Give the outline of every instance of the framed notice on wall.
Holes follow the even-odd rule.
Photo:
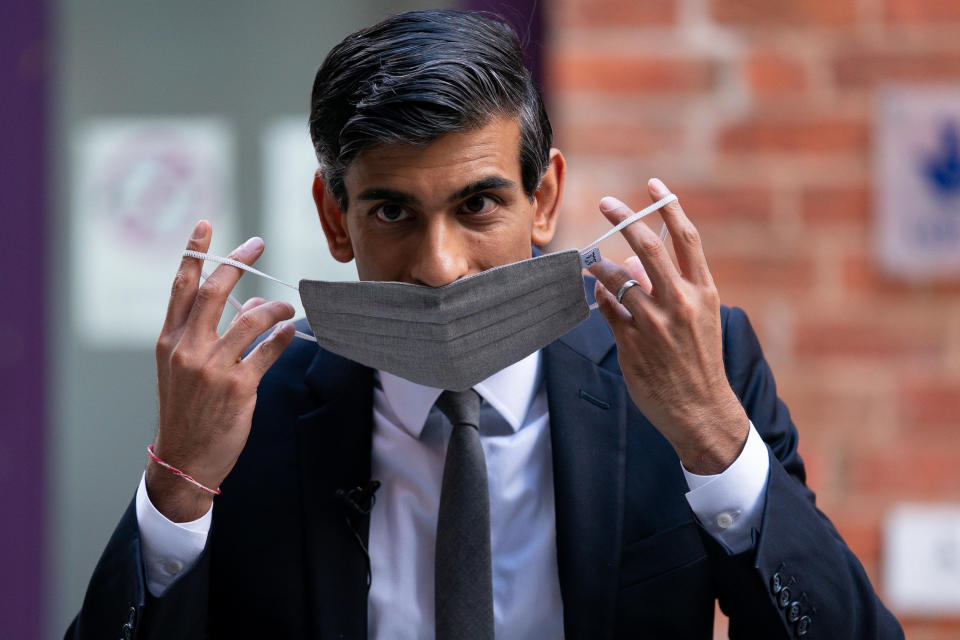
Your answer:
[[[951,87],[937,88],[901,88],[888,88],[880,94],[877,116],[874,203],[876,226],[876,246],[878,262],[887,274],[909,280],[960,279],[960,89]]]
[[[162,326],[171,284],[191,230],[199,219],[212,222],[214,247],[234,247],[236,242],[232,171],[233,161],[233,137],[226,123],[212,118],[162,119],[158,118],[89,120],[74,133],[70,210],[72,323],[84,344],[100,347],[152,347]]]

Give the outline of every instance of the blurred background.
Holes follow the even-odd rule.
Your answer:
[[[499,10],[521,30],[570,172],[557,249],[584,245],[606,229],[596,202],[611,193],[639,209],[647,203],[646,180],[656,175],[672,188],[699,229],[724,303],[747,309],[799,431],[810,486],[912,639],[960,637],[960,7],[955,0],[551,0],[502,3],[463,0],[445,5]],[[439,4],[376,1],[292,3],[67,1],[37,0],[5,7],[1,31],[4,146],[0,186],[5,244],[0,261],[5,301],[0,319],[0,567],[0,638],[58,638],[79,607],[93,566],[138,483],[156,424],[154,349],[178,255],[193,223],[202,216],[214,221],[213,251],[223,254],[251,234],[265,237],[264,270],[282,279],[357,277],[328,256],[308,191],[315,165],[305,124],[312,76],[328,49],[352,31],[397,11]],[[244,279],[239,294],[285,297],[286,290]],[[627,247],[611,242],[603,253],[623,259]]]

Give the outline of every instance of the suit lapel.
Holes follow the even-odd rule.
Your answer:
[[[353,513],[336,494],[338,489],[346,490],[364,484],[370,477],[373,381],[372,370],[321,349],[308,370],[306,381],[318,396],[318,407],[298,417],[298,446],[303,503],[304,541],[306,565],[307,628],[312,631],[312,637],[339,637],[364,638],[367,632],[367,561],[365,549],[369,527],[369,517]]]
[[[564,606],[564,624],[567,637],[609,637],[613,632],[623,520],[624,472],[626,444],[626,393],[621,377],[597,365],[613,346],[612,334],[598,313],[593,313],[589,319],[544,350],[544,367],[548,396],[553,454],[559,575]]]

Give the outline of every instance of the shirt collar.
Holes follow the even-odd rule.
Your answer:
[[[479,395],[498,411],[515,433],[521,427],[528,407],[537,389],[540,378],[540,351],[536,351],[525,358],[501,370],[474,386]],[[379,369],[375,372],[388,405],[398,419],[402,428],[415,438],[419,438],[430,410],[443,390],[418,384]]]

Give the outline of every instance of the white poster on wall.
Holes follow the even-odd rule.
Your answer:
[[[884,591],[888,604],[900,615],[956,617],[960,612],[960,505],[953,503],[901,503],[893,506],[886,519],[883,560]]]
[[[152,347],[162,327],[171,286],[180,257],[194,224],[202,218],[212,222],[214,246],[229,247],[237,245],[232,174],[234,145],[231,132],[225,122],[211,118],[93,119],[77,129],[74,137],[71,205],[71,295],[74,321],[81,341],[96,347]]]
[[[875,182],[876,243],[879,263],[887,274],[911,280],[960,278],[960,89],[948,88],[911,88],[886,89],[881,95],[877,123],[877,155]]]
[[[345,264],[333,259],[329,252],[312,195],[312,183],[318,164],[312,145],[305,117],[281,117],[268,124],[262,136],[264,180],[264,201],[262,219],[262,236],[265,242],[265,252],[258,264],[266,273],[289,282],[297,282],[302,278],[321,280],[357,280],[357,273],[353,261]],[[298,318],[305,315],[298,299],[268,283],[257,284],[260,295],[272,299],[283,299],[294,304]]]

